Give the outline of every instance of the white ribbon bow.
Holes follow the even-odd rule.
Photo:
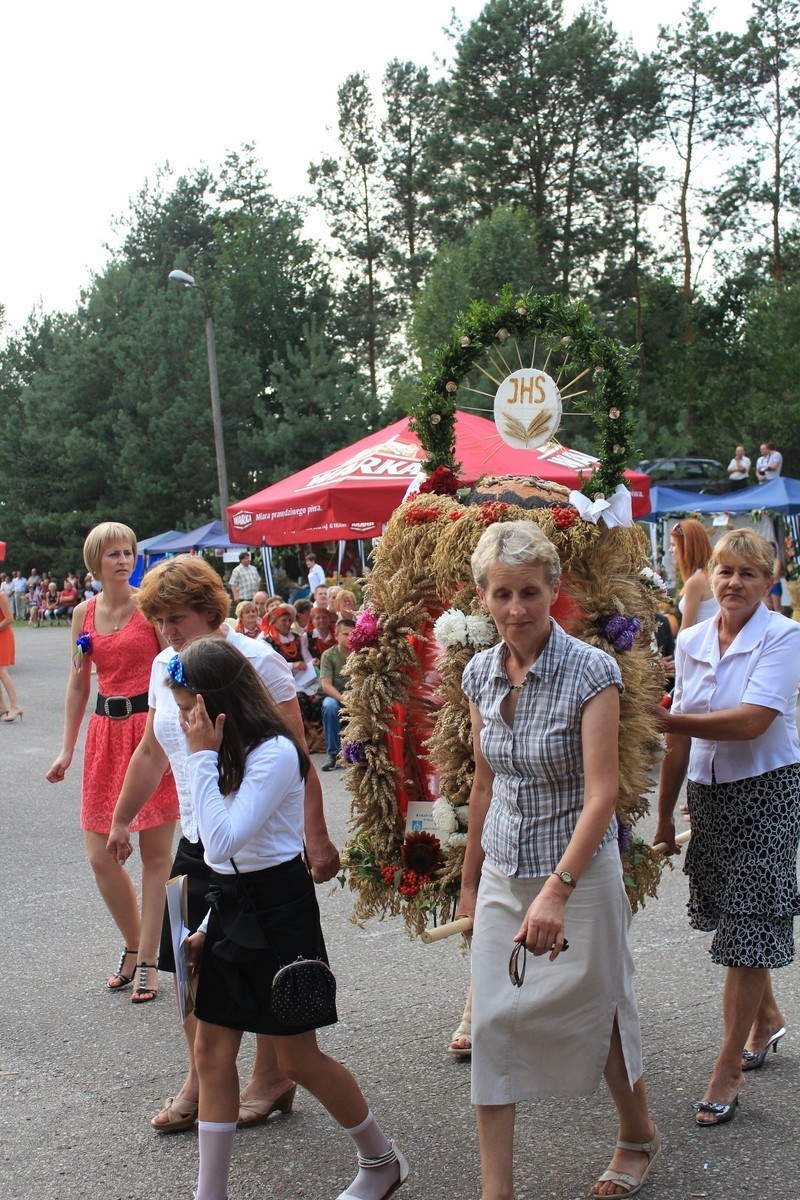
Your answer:
[[[577,509],[582,519],[597,524],[601,515],[607,528],[620,527],[630,527],[633,523],[631,493],[624,484],[619,484],[610,499],[599,498],[592,501],[580,491],[571,491],[569,497],[570,504]]]

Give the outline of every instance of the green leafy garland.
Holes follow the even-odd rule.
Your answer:
[[[541,296],[531,292],[515,298],[511,287],[505,287],[496,305],[476,300],[457,319],[450,345],[436,350],[436,368],[423,379],[419,399],[412,409],[410,425],[428,454],[424,466],[429,475],[440,465],[458,474],[459,466],[455,459],[455,416],[458,387],[485,354],[511,337],[540,338],[545,348],[568,349],[575,364],[590,369],[592,385],[588,394],[575,401],[575,407],[592,415],[598,430],[597,449],[601,466],[584,481],[581,489],[590,499],[611,495],[622,480],[626,464],[632,450],[633,424],[629,415],[636,396],[635,356],[598,330],[586,304],[556,296]]]

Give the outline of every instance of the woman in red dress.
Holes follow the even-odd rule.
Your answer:
[[[8,670],[15,662],[15,642],[13,628],[14,618],[10,600],[5,593],[0,592],[0,720],[10,724],[17,716],[22,717],[23,711],[18,704],[17,695]],[[7,705],[4,696],[8,699]]]
[[[84,754],[81,823],[89,859],[100,892],[122,936],[125,947],[116,972],[108,978],[107,988],[117,992],[130,986],[138,968],[139,978],[131,999],[137,1004],[155,999],[158,991],[157,960],[164,906],[164,887],[171,867],[173,833],[179,810],[174,781],[168,772],[136,820],[142,864],[141,915],[135,889],[126,869],[113,860],[105,848],[115,804],[131,757],[142,736],[147,718],[149,681],[152,661],[165,644],[137,609],[129,578],[136,562],[137,538],[127,526],[106,521],[90,532],[83,547],[86,566],[102,584],[102,593],[75,606],[72,618],[74,653],[67,689],[62,749],[46,776],[51,783],[62,781],[71,763],[91,689],[91,668],[94,661],[98,679],[97,705],[90,719]]]

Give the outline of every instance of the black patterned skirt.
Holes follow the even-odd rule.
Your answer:
[[[200,1020],[238,1030],[282,1036],[300,1034],[318,1026],[284,1026],[273,1013],[270,1002],[272,981],[279,968],[300,957],[327,960],[313,880],[300,854],[294,859],[260,871],[229,876],[212,872],[208,897],[211,913],[198,976],[195,1014]],[[337,1019],[335,1012],[325,1024],[334,1024]]]
[[[712,960],[719,965],[776,968],[788,965],[794,958],[793,918],[800,913],[800,895],[797,878],[797,855],[800,838],[800,764],[793,764],[747,779],[726,783],[701,784],[690,780],[686,789],[692,832],[683,869],[690,882],[688,907],[691,926],[701,931],[717,930],[711,946]]]

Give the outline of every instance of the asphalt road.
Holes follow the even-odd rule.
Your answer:
[[[67,629],[18,630],[15,679],[25,714],[22,722],[0,726],[0,1200],[190,1200],[196,1175],[195,1133],[155,1136],[148,1119],[183,1080],[184,1051],[167,975],[157,1003],[138,1007],[102,987],[117,960],[120,941],[93,884],[78,826],[80,765],[76,760],[66,782],[53,788],[43,778],[60,745],[62,699],[70,651]],[[745,1081],[737,1121],[715,1129],[698,1129],[689,1102],[702,1095],[719,1039],[722,971],[709,961],[709,935],[691,932],[685,916],[686,880],[678,869],[664,875],[661,897],[634,918],[633,936],[651,1108],[665,1138],[665,1151],[643,1194],[656,1200],[758,1198],[796,1200],[800,1195],[797,1100],[800,1088],[800,988],[796,964],[776,974],[776,986],[790,1029],[777,1055]],[[402,1147],[412,1167],[402,1200],[478,1200],[479,1164],[469,1094],[469,1065],[446,1054],[450,1032],[459,1021],[469,964],[455,940],[428,947],[407,937],[400,921],[353,926],[349,893],[327,884],[318,890],[329,953],[338,978],[340,1023],[320,1035],[324,1048],[352,1068],[379,1119]],[[333,1200],[354,1175],[350,1142],[309,1094],[300,1091],[293,1114],[236,1136],[230,1200]],[[615,1132],[613,1108],[604,1087],[593,1098],[526,1103],[517,1114],[517,1194],[527,1200],[569,1200],[582,1196],[609,1159]],[[348,797],[340,773],[322,775],[329,826],[340,844],[347,833]],[[247,1038],[242,1057],[249,1063],[253,1039]]]

